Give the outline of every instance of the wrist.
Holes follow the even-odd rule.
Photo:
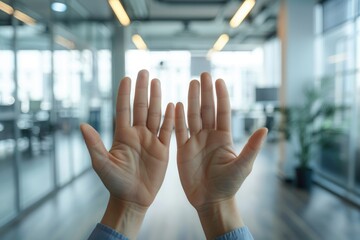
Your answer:
[[[236,205],[236,202],[234,198],[229,199],[225,200],[219,202],[211,203],[196,207],[201,223],[207,239],[215,239],[215,238],[233,230],[245,226],[242,220]]]
[[[148,208],[135,203],[124,201],[116,198],[110,195],[110,196],[106,210],[101,222],[103,224],[110,227],[120,233],[124,235],[130,239],[135,239],[139,231],[147,210]]]

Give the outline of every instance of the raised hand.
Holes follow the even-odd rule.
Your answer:
[[[174,123],[174,104],[168,104],[162,126],[159,131],[161,116],[161,92],[159,80],[155,79],[151,82],[150,101],[148,105],[148,73],[145,69],[138,73],[133,110],[133,122],[131,126],[130,95],[131,83],[129,78],[122,79],[119,87],[116,110],[116,127],[112,147],[108,152],[102,142],[98,133],[88,124],[81,125],[82,133],[89,151],[94,169],[110,193],[110,200],[102,222],[131,238],[136,236],[146,211],[153,201],[163,181],[168,163],[170,138]]]
[[[186,125],[184,112],[182,103],[177,103],[175,111],[175,124],[177,144],[178,149],[177,154],[177,160],[179,173],[182,185],[189,202],[195,207],[199,214],[207,238],[213,238],[235,228],[243,226],[243,224],[239,214],[237,212],[234,197],[239,188],[251,171],[256,156],[267,133],[267,129],[260,129],[252,135],[239,155],[233,150],[230,124],[231,118],[231,111],[228,93],[224,81],[220,79],[216,81],[217,109],[216,115],[211,77],[208,73],[201,74],[201,84],[195,80],[190,83],[188,97],[188,112],[187,114],[190,136],[188,136],[188,129]],[[200,102],[200,88],[201,90],[201,105]]]

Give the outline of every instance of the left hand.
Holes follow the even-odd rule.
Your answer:
[[[178,150],[177,157],[178,168],[182,186],[189,201],[197,211],[207,239],[212,239],[244,225],[236,206],[235,195],[246,178],[250,173],[257,154],[260,150],[267,133],[267,129],[259,129],[251,136],[239,155],[233,150],[230,124],[231,118],[231,111],[229,97],[224,81],[220,79],[216,81],[217,113],[215,109],[211,76],[204,72],[201,76],[201,83],[195,80],[190,83],[188,97],[188,112],[187,116],[189,125],[190,137],[188,135],[188,129],[185,122],[185,114],[181,102],[176,105],[175,127]],[[201,105],[200,102],[200,90],[201,92]]]
[[[168,164],[170,139],[174,123],[174,106],[170,103],[167,107],[164,120],[160,130],[159,130],[161,118],[161,95],[160,82],[156,79],[152,80],[150,95],[150,104],[148,104],[148,73],[145,69],[139,72],[136,85],[133,115],[133,125],[130,124],[130,89],[131,85],[129,77],[121,80],[117,99],[116,116],[116,127],[112,146],[109,152],[107,151],[99,135],[90,125],[86,124],[81,126],[82,133],[91,156],[92,164],[94,169],[110,193],[110,198],[107,211],[102,222],[110,226],[131,237],[135,235],[134,231],[127,234],[125,229],[119,229],[119,218],[123,217],[129,219],[129,215],[133,216],[137,215],[141,218],[154,200],[157,193],[163,181]],[[136,217],[135,221],[140,221],[140,225],[142,219]],[[136,225],[131,222],[126,224],[127,226]],[[114,216],[115,212],[119,215]]]

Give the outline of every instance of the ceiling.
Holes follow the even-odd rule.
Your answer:
[[[197,0],[193,1],[187,0],[140,0],[136,1],[128,0],[123,0],[125,6],[129,13],[130,17],[133,21],[132,28],[132,33],[139,33],[144,39],[150,49],[161,49],[165,48],[174,49],[209,50],[220,35],[223,33],[229,34],[231,39],[224,50],[236,50],[251,49],[257,46],[270,37],[275,35],[276,31],[278,8],[278,4],[276,0],[258,0],[248,19],[236,29],[232,29],[229,25],[229,21],[239,7],[242,1],[230,0]]]
[[[250,50],[258,46],[268,39],[276,35],[276,29],[279,4],[279,0],[257,0],[254,8],[244,22],[237,29],[232,29],[229,25],[229,21],[241,4],[242,0],[122,0],[123,5],[128,13],[132,23],[127,29],[131,34],[138,33],[142,36],[150,50],[201,50],[206,51],[210,49],[219,36],[223,33],[229,34],[230,38],[229,43],[225,46],[224,50]],[[116,19],[106,0],[65,0],[70,6],[66,12],[61,14],[55,13],[55,20],[74,24],[86,21],[93,21],[102,23],[110,28],[112,23],[118,24]],[[43,20],[49,19],[51,13],[49,10],[49,0],[17,0],[17,6],[27,12],[36,19]],[[0,15],[0,21],[4,22],[5,20]],[[131,43],[130,48],[136,48]]]

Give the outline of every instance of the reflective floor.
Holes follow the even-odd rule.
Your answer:
[[[277,144],[267,143],[258,158],[253,172],[243,185],[237,196],[240,210],[244,220],[250,229],[255,239],[337,239],[356,239],[360,234],[360,210],[354,206],[348,205],[338,198],[325,190],[316,186],[308,193],[298,190],[292,186],[281,182],[276,175]],[[72,183],[64,188],[48,201],[2,233],[0,233],[0,239],[9,240],[70,239],[74,240],[86,239],[102,215],[106,205],[108,193],[94,172],[90,170]],[[205,239],[196,213],[188,203],[181,187],[176,167],[175,150],[175,142],[173,138],[169,167],[162,187],[153,205],[149,210],[138,239]]]
[[[12,163],[8,161],[0,161],[0,188],[2,191],[0,195],[0,202],[3,204],[0,204],[0,216],[5,216],[5,219],[10,217],[14,214],[15,214],[16,209],[15,194],[15,184],[13,176],[12,166],[11,165]]]

